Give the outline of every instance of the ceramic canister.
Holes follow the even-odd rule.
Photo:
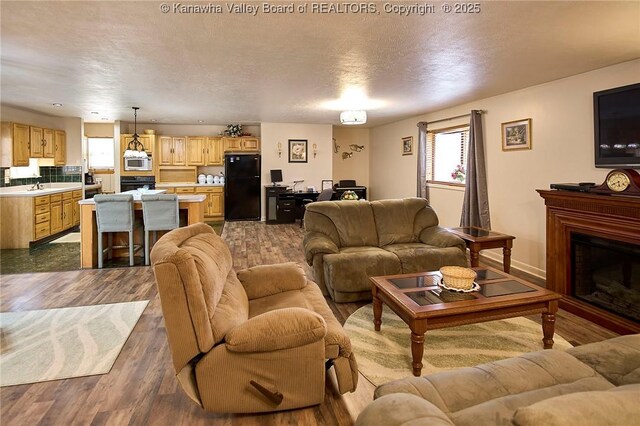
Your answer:
[[[200,184],[204,184],[206,181],[206,176],[204,174],[200,174],[198,177],[198,183]]]
[[[214,176],[210,174],[208,175],[207,175],[206,179],[206,183],[209,184],[214,183],[215,181],[214,177],[212,177]]]

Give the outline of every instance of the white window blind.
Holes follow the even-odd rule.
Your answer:
[[[87,145],[88,156],[88,167],[94,169],[114,169],[114,160],[115,146],[113,138],[87,138],[88,146]]]
[[[426,166],[427,174],[427,180],[431,182],[440,182],[460,184],[464,184],[466,175],[466,156],[468,148],[469,126],[430,131],[427,132],[427,162]]]

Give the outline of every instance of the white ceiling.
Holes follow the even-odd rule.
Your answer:
[[[367,109],[371,126],[523,88],[640,57],[640,1],[620,2],[480,2],[480,14],[444,14],[440,2],[435,2],[435,14],[406,16],[384,13],[384,2],[374,2],[379,13],[330,13],[236,14],[226,11],[227,2],[182,3],[222,5],[223,14],[160,12],[160,2],[74,2],[1,2],[1,102],[10,105],[53,115],[81,117],[90,122],[103,118],[132,121],[132,106],[140,106],[139,122],[198,124],[198,119],[210,124],[273,122],[339,123],[337,110],[346,107],[337,102],[349,88],[359,90],[371,101],[360,107]],[[386,2],[409,5],[423,2]],[[247,1],[243,4],[260,5],[264,2]],[[55,101],[64,104],[60,109],[52,106]]]

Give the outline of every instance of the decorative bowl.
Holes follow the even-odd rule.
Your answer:
[[[357,194],[353,191],[345,191],[340,198],[342,200],[358,200],[358,198]]]
[[[472,269],[458,266],[444,266],[439,270],[443,277],[444,284],[448,287],[457,289],[468,290],[473,288],[474,281],[477,276],[476,272]]]

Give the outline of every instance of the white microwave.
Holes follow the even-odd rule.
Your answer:
[[[129,171],[153,171],[152,159],[151,157],[124,157],[124,170]]]

